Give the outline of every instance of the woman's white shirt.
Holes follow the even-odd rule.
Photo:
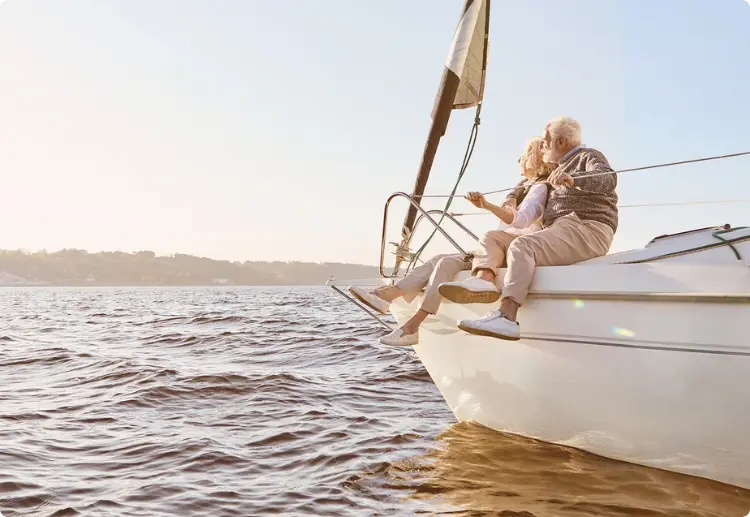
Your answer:
[[[532,186],[520,205],[514,212],[513,222],[505,228],[500,228],[507,232],[516,235],[525,235],[542,229],[541,224],[541,219],[544,213],[546,207],[547,193],[548,185],[539,183]]]

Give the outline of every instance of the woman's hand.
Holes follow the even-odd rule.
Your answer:
[[[477,208],[485,208],[485,199],[483,195],[479,192],[470,192],[464,197],[469,201]]]

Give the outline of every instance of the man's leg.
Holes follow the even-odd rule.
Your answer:
[[[613,230],[605,224],[593,221],[582,221],[576,216],[567,216],[558,220],[550,228],[525,236],[512,244],[508,251],[508,266],[503,289],[503,301],[508,298],[519,308],[524,303],[537,266],[561,266],[570,265],[606,254],[612,242]],[[515,313],[512,318],[515,321]]]
[[[484,235],[476,252],[472,267],[472,277],[460,282],[446,282],[440,286],[440,295],[456,303],[493,303],[499,298],[500,292],[495,284],[495,277],[505,258],[506,251],[516,237],[515,235],[501,231],[490,231]]]
[[[536,233],[520,237],[511,244],[508,250],[508,268],[505,278],[500,310],[495,313],[491,313],[478,320],[460,322],[459,327],[471,333],[486,335],[503,339],[518,339],[520,335],[520,328],[516,320],[518,308],[524,303],[537,266],[560,266],[569,265],[606,254],[612,242],[613,230],[605,224],[592,221],[582,221],[572,214],[558,220],[551,227]]]

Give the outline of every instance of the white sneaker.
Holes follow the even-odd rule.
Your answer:
[[[374,290],[367,290],[363,288],[355,286],[350,286],[348,289],[353,296],[363,303],[381,314],[386,315],[389,313],[390,302],[386,301],[375,294]]]
[[[388,334],[379,338],[378,342],[385,345],[394,346],[412,346],[418,344],[418,333],[409,334],[405,334],[401,328],[397,328]]]
[[[469,303],[494,303],[500,298],[500,292],[494,283],[479,278],[479,277],[472,276],[462,281],[456,282],[447,282],[441,283],[438,289],[440,295],[447,299],[456,303],[464,304]]]
[[[499,311],[492,311],[480,318],[475,320],[462,320],[458,322],[458,328],[474,335],[487,336],[505,340],[520,340],[520,325],[516,322],[511,321],[506,317],[505,312]]]

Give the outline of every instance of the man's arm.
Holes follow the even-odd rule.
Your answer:
[[[584,191],[606,194],[612,193],[615,189],[617,185],[617,174],[600,174],[590,177],[576,177],[580,174],[582,176],[595,173],[603,173],[613,171],[604,155],[598,151],[594,150],[589,150],[586,155],[584,167],[584,171],[577,172],[572,176],[574,180],[574,187]]]

